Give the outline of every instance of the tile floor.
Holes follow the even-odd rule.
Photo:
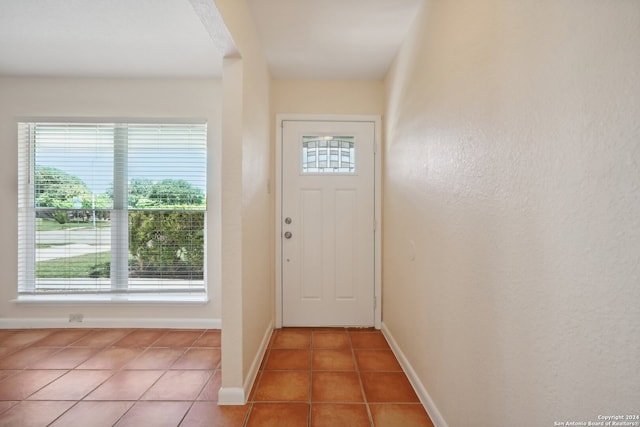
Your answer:
[[[274,331],[247,405],[241,406],[217,406],[220,383],[220,330],[106,329],[62,329],[0,330],[0,426],[80,426],[85,427],[114,426],[239,426],[256,427],[359,426],[392,427],[433,426],[382,334],[372,329],[324,329],[287,328]]]

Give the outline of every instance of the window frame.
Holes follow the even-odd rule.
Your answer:
[[[115,268],[118,277],[114,279],[110,273],[111,286],[109,291],[58,292],[52,293],[37,290],[36,265],[37,261],[36,250],[37,227],[36,214],[38,210],[35,197],[35,152],[36,146],[35,127],[42,124],[59,125],[113,125],[114,136],[113,154],[128,157],[127,147],[129,138],[125,137],[123,147],[118,141],[117,133],[122,131],[126,134],[128,125],[160,126],[183,125],[203,126],[204,130],[204,166],[205,200],[208,192],[206,183],[208,174],[209,156],[207,121],[202,119],[148,119],[78,118],[29,118],[17,118],[18,136],[18,265],[17,302],[91,301],[140,302],[155,302],[168,303],[179,302],[202,303],[208,301],[207,258],[207,225],[208,207],[206,202],[202,209],[142,209],[142,211],[190,212],[203,214],[203,277],[201,286],[194,287],[184,290],[172,290],[164,291],[159,284],[147,291],[130,291],[131,281],[128,269],[129,238],[128,229],[130,212],[141,211],[128,205],[127,161],[121,162],[114,161],[113,180],[114,191],[112,208],[109,210],[112,222],[117,216],[119,238],[126,243],[118,249],[120,254],[119,266]],[[121,169],[118,173],[116,164],[124,167],[124,177]],[[112,266],[114,260],[112,251]]]

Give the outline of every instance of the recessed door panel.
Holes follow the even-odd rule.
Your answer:
[[[356,221],[357,217],[356,194],[356,190],[336,190],[335,195],[335,216],[334,220],[335,232],[335,295],[337,300],[355,299],[355,291],[354,286],[357,281],[357,258],[355,253],[358,249],[357,228]]]
[[[325,235],[322,207],[323,209],[323,197],[322,190],[303,190],[301,192],[301,212],[300,219],[302,223],[301,228],[300,242],[301,248],[301,278],[300,280],[301,298],[307,300],[313,299],[318,300],[322,298],[322,291],[324,267],[324,261],[323,257],[324,247],[324,240],[323,236]]]

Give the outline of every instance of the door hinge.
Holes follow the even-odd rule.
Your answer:
[[[373,231],[376,232],[377,230],[377,221],[374,217],[373,224]]]
[[[377,309],[377,298],[375,295],[373,298],[374,306],[374,310]]]

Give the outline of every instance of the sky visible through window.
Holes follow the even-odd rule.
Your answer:
[[[93,141],[85,147],[81,144],[44,144],[37,147],[35,156],[36,166],[47,166],[57,168],[81,179],[94,194],[104,194],[113,186],[113,141]],[[190,170],[196,164],[204,171],[206,159],[203,146],[201,150],[182,150],[178,142],[172,145],[165,142],[158,144],[148,141],[146,143],[134,142],[129,144],[128,155],[128,179],[148,179],[154,181],[160,181],[166,179],[186,180],[195,187],[205,192],[205,183],[200,179],[190,179]],[[183,164],[188,165],[187,171],[176,164]]]

